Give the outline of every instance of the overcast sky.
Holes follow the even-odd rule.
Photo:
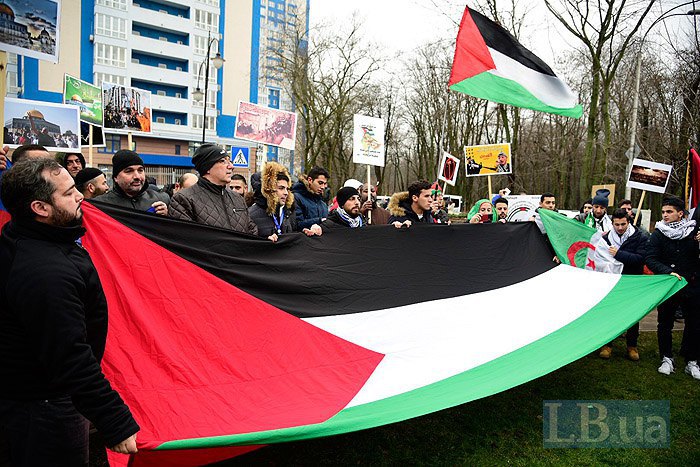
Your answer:
[[[364,29],[369,39],[386,48],[391,52],[409,52],[418,46],[435,39],[449,38],[456,39],[457,27],[462,15],[465,3],[441,0],[356,0],[348,1],[326,0],[311,0],[310,23],[311,27],[328,22],[341,25],[345,24],[355,11],[364,19]],[[576,40],[559,26],[553,16],[546,8],[543,1],[521,1],[518,5],[526,5],[531,9],[525,19],[525,26],[521,34],[521,42],[552,67],[557,72],[556,56],[578,44]],[[660,34],[666,32],[671,33],[680,31],[687,36],[694,33],[692,20],[687,17],[673,17],[654,27],[653,32]],[[649,18],[656,18],[673,6],[683,2],[666,0],[658,3],[650,13]],[[686,12],[682,7],[678,12]]]

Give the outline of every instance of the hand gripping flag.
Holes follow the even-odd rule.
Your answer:
[[[583,115],[582,105],[577,104],[577,98],[563,81],[559,79],[547,64],[523,46],[506,30],[479,13],[466,7],[462,19],[456,42],[455,52],[449,85],[450,89],[476,97],[519,107],[577,118]]]
[[[626,276],[598,273],[553,264],[547,243],[534,223],[422,226],[399,230],[389,226],[335,230],[318,237],[287,233],[276,243],[220,229],[86,201],[84,245],[96,266],[109,304],[109,330],[103,366],[105,374],[130,407],[141,428],[138,437],[139,453],[130,458],[131,466],[166,465],[200,465],[230,457],[260,445],[321,437],[374,427],[437,411],[496,393],[537,378],[583,356],[614,338],[683,285],[671,276]],[[125,465],[126,456],[110,454],[112,465]]]

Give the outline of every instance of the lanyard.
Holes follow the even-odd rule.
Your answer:
[[[275,230],[278,235],[282,235],[282,225],[284,221],[284,207],[280,205],[280,209],[279,220],[273,213],[272,218],[275,225]]]

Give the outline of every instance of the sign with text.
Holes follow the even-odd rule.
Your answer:
[[[440,169],[438,176],[438,179],[444,181],[450,185],[454,186],[457,178],[460,161],[459,159],[446,152],[443,152],[443,157],[441,162]]]
[[[383,119],[363,115],[355,114],[353,120],[353,163],[366,164],[376,166],[385,166],[385,152],[384,141],[385,131]]]
[[[508,200],[508,205],[507,222],[520,222],[529,221],[534,214],[536,209],[539,207],[540,195],[508,195],[504,197]]]
[[[672,165],[662,164],[639,159],[634,159],[627,183],[627,187],[659,193],[665,193],[666,189],[668,185],[673,167]]]
[[[64,94],[63,99],[65,104],[75,105],[79,108],[81,121],[94,125],[103,126],[102,97],[102,93],[100,88],[84,81],[66,74],[64,81]]]
[[[465,172],[468,177],[475,176],[512,174],[512,161],[510,143],[502,143],[500,144],[464,146],[465,160]]]

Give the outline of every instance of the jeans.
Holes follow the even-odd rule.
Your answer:
[[[0,464],[20,467],[61,466],[71,467],[88,466],[89,460],[88,450],[89,444],[89,423],[75,408],[69,396],[58,399],[23,401],[0,400],[0,444],[5,443],[4,450],[0,447]]]
[[[675,316],[675,312],[679,305],[682,308],[684,316],[684,328],[681,346],[681,353],[685,358],[686,362],[696,360],[700,357],[699,353],[700,345],[700,310],[698,309],[697,290],[688,290],[683,289],[657,307],[658,313],[658,339],[659,351],[662,358],[667,357],[672,358],[672,331],[674,326]]]

